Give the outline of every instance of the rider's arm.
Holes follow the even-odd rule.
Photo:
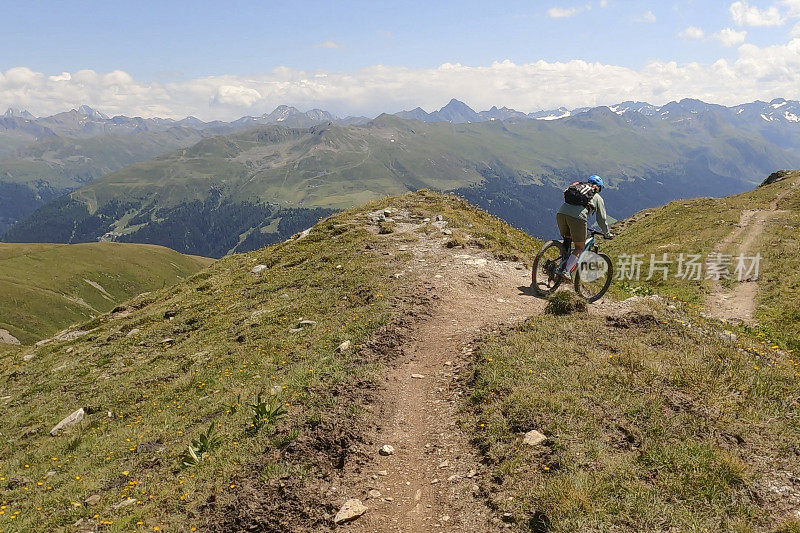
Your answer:
[[[604,201],[600,195],[596,194],[593,198],[595,204],[595,208],[596,218],[597,222],[604,234],[609,234],[609,229],[607,223],[607,216]]]

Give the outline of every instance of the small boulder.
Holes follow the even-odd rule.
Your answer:
[[[392,445],[386,444],[380,448],[379,453],[380,455],[387,456],[394,454],[394,448]]]
[[[336,525],[348,522],[357,518],[364,514],[367,510],[367,507],[358,499],[351,499],[346,501],[334,517],[334,521]]]
[[[263,264],[258,264],[251,269],[252,274],[257,274],[261,272],[267,268],[267,266]]]
[[[299,327],[315,327],[317,324],[317,322],[312,320],[301,320],[297,323]]]
[[[6,344],[21,345],[20,341],[15,337],[8,331],[4,329],[0,329],[0,344]]]
[[[368,497],[372,499],[376,499],[381,497],[381,492],[376,489],[372,489],[368,491]]]
[[[122,508],[127,507],[136,503],[136,499],[131,498],[127,498],[127,499],[121,501],[113,505],[112,506],[113,509],[117,510]]]
[[[350,349],[351,345],[351,343],[348,339],[339,345],[337,349],[338,353],[342,354],[346,352]]]
[[[82,421],[86,414],[84,408],[80,408],[69,415],[60,421],[55,427],[51,429],[50,434],[52,436],[57,436],[64,430],[77,424]]]
[[[138,328],[132,328],[126,335],[126,337],[131,337],[137,335],[140,331],[140,329]]]
[[[535,446],[540,444],[547,440],[546,436],[536,430],[532,430],[527,432],[524,436],[523,440],[523,444],[531,446]]]
[[[95,506],[100,503],[101,498],[102,497],[98,494],[93,494],[85,499],[84,503],[89,506]]]
[[[415,373],[410,376],[414,379],[424,379],[426,375]]]

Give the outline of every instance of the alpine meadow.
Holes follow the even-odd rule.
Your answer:
[[[671,532],[800,533],[800,4],[796,0],[516,2],[254,2],[66,3],[49,0],[1,6],[0,114],[0,533],[56,532],[517,533]]]

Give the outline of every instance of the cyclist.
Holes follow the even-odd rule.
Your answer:
[[[607,239],[614,238],[608,229],[606,212],[604,201],[599,193],[603,187],[603,179],[597,175],[592,175],[584,182],[576,182],[570,185],[564,192],[565,201],[557,212],[557,224],[564,242],[565,251],[570,249],[570,243],[574,244],[574,250],[563,267],[562,276],[569,281],[578,264],[578,260],[584,249],[587,232],[587,223],[589,215],[595,214],[597,222]]]

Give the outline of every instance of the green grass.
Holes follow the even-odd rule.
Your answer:
[[[767,487],[780,481],[782,471],[798,465],[792,450],[800,438],[795,405],[787,399],[800,395],[797,363],[777,356],[775,350],[762,351],[760,345],[747,339],[736,345],[719,339],[716,327],[655,304],[641,307],[629,316],[608,321],[594,316],[540,317],[507,334],[486,340],[477,351],[470,408],[463,421],[492,470],[495,486],[489,491],[491,504],[500,513],[511,513],[516,531],[540,531],[547,523],[553,531],[767,531],[788,519],[792,504]],[[549,437],[545,444],[532,448],[520,442],[524,433],[534,428]]]
[[[705,258],[721,240],[733,232],[743,210],[768,210],[773,199],[793,183],[800,181],[800,173],[795,172],[786,180],[759,187],[749,192],[718,199],[699,199],[673,202],[655,210],[649,215],[628,226],[612,241],[604,244],[603,249],[617,263],[620,254],[643,254],[642,282],[616,280],[610,292],[617,296],[655,293],[677,298],[697,310],[703,309],[710,287],[710,281],[704,279],[698,282],[675,278],[676,264],[671,265],[671,276],[665,282],[657,276],[652,280],[645,282],[651,254],[659,258],[666,252],[674,261],[679,253],[700,253]],[[797,296],[800,292],[800,271],[797,267],[798,233],[800,229],[800,187],[795,186],[794,191],[779,203],[778,208],[789,212],[769,217],[762,237],[757,240],[754,251],[762,255],[758,285],[756,318],[759,323],[759,330],[786,349],[800,350],[800,338],[797,334],[800,318],[796,308]],[[738,254],[735,242],[725,253]]]
[[[160,246],[100,242],[74,245],[50,244],[22,244],[0,243],[0,325],[26,345],[58,332],[70,325],[107,312],[123,301],[137,294],[170,285],[185,279],[212,262],[208,259],[184,255]]]
[[[339,214],[319,223],[307,237],[221,260],[183,283],[129,301],[127,316],[103,315],[82,326],[90,333],[78,339],[41,346],[31,361],[22,363],[17,349],[3,355],[0,397],[12,396],[5,406],[0,436],[0,495],[5,513],[0,518],[2,531],[53,531],[79,521],[111,531],[204,529],[210,525],[235,530],[239,514],[263,528],[278,527],[282,516],[295,516],[291,528],[317,530],[327,524],[328,503],[320,491],[303,489],[327,474],[339,446],[347,446],[348,432],[362,414],[361,396],[373,386],[390,355],[371,343],[405,311],[415,283],[413,276],[395,277],[411,257],[395,251],[397,243],[421,238],[431,227],[414,232],[375,235],[353,220],[359,211]],[[371,203],[364,210],[398,206],[421,218],[443,214],[453,228],[471,234],[472,243],[500,256],[527,256],[538,243],[483,212],[470,209],[460,199],[423,192]],[[82,406],[92,411],[82,424],[55,438],[47,434],[60,419]],[[258,411],[271,421],[254,431],[254,416],[260,397],[275,403]],[[290,333],[301,317],[316,321],[317,326]],[[313,512],[302,516],[294,498],[300,498]],[[354,348],[340,355],[335,348],[348,339]],[[91,495],[100,494],[100,503],[92,508],[84,502]],[[199,459],[183,465],[190,445]],[[115,510],[113,504],[133,498],[135,504]],[[287,415],[266,415],[281,404]],[[250,272],[257,263],[269,267],[257,275]],[[250,507],[264,511],[245,516]]]

